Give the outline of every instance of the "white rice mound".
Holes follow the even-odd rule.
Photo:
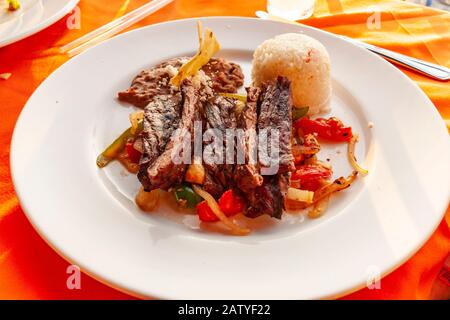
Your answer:
[[[325,48],[319,41],[306,35],[297,33],[286,33],[265,41],[255,50],[253,58],[252,75],[253,84],[259,86],[265,81],[274,79],[278,76],[286,76],[292,83],[292,93],[294,105],[298,108],[309,106],[308,116],[329,111],[330,107],[331,90],[330,71],[330,60],[329,55]]]

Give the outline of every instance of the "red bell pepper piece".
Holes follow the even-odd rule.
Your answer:
[[[334,117],[328,119],[320,118],[313,120],[306,118],[302,118],[294,122],[294,127],[297,129],[302,129],[304,134],[315,133],[321,138],[336,142],[341,142],[350,141],[353,135],[352,132],[352,128],[344,125],[340,120]]]
[[[301,189],[304,189],[314,191],[318,189],[321,185],[322,180],[331,178],[332,170],[323,166],[319,165],[305,165],[301,166],[298,166],[296,171],[292,175],[291,179],[293,180],[300,181],[300,185]]]
[[[242,198],[234,193],[231,189],[224,193],[218,201],[220,209],[223,211],[226,216],[231,216],[237,214],[241,212],[245,209],[245,204]]]
[[[215,222],[219,220],[219,218],[214,214],[212,210],[209,206],[206,201],[202,201],[196,206],[199,219],[204,222]]]
[[[137,150],[134,147],[132,142],[128,142],[127,144],[126,142],[126,150],[129,160],[134,163],[139,163],[141,157],[141,153]]]
[[[241,212],[245,209],[245,203],[242,198],[237,195],[230,189],[224,193],[221,197],[218,202],[219,206],[222,211],[227,217],[235,215]],[[208,205],[206,201],[203,201],[196,206],[198,215],[200,220],[206,222],[215,222],[219,220],[212,210]]]

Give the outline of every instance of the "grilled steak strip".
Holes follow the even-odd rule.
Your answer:
[[[204,189],[215,197],[219,197],[226,189],[231,187],[234,183],[233,176],[233,164],[227,164],[226,158],[233,156],[232,163],[234,163],[235,149],[235,142],[233,137],[232,145],[227,146],[228,142],[226,138],[227,133],[227,129],[236,129],[235,101],[217,95],[207,101],[204,106],[204,117],[206,121],[205,129],[211,129],[215,131],[209,131],[214,134],[213,141],[205,142],[204,147],[212,147],[215,139],[222,144],[220,150],[216,148],[210,151],[218,152],[222,157],[218,163],[213,159],[208,159],[208,153],[204,154],[204,166],[206,170],[206,180],[204,185]],[[227,155],[227,151],[234,153]]]
[[[267,214],[276,218],[281,218],[284,200],[289,184],[290,176],[290,172],[295,170],[291,148],[292,117],[291,113],[292,105],[290,87],[290,81],[286,78],[279,76],[275,82],[266,83],[260,96],[258,127],[259,132],[264,129],[277,129],[279,133],[279,155],[278,170],[275,175],[265,175],[263,184],[252,191],[246,193],[249,205],[246,215],[250,217],[256,217],[263,214]],[[260,163],[261,166],[269,166],[271,163]]]
[[[251,193],[247,194],[249,205],[245,214],[247,216],[253,218],[266,214],[275,218],[280,219],[282,215],[282,211],[284,207],[284,198],[287,192],[287,189],[289,185],[290,173],[283,173],[273,176],[268,176],[264,177],[264,182],[262,186],[258,187]]]
[[[170,139],[173,132],[178,128],[180,121],[180,117],[182,105],[182,97],[180,92],[170,95],[157,95],[146,107],[144,113],[144,129],[142,134],[143,148],[143,154],[140,161],[139,171],[137,175],[146,192],[152,189],[147,173],[148,168],[159,156],[165,150],[166,146]]]
[[[291,148],[292,122],[292,103],[290,81],[284,77],[278,77],[276,82],[269,82],[265,84],[261,97],[261,102],[259,110],[258,127],[259,132],[265,129],[269,130],[268,139],[271,135],[271,130],[278,130],[279,134],[279,150],[278,173],[288,172],[295,170],[294,160]],[[260,166],[267,167],[270,163],[263,162],[260,156]],[[270,157],[270,143],[268,143],[268,154]],[[269,159],[273,161],[275,159]]]
[[[263,180],[256,165],[256,155],[257,147],[256,143],[257,109],[257,104],[260,93],[260,88],[250,87],[247,90],[247,101],[245,106],[238,117],[238,129],[242,129],[243,131],[237,138],[237,151],[243,153],[244,162],[243,164],[237,163],[235,170],[235,179],[237,187],[244,193],[252,192],[255,188],[262,185]]]
[[[192,149],[192,141],[194,126],[194,122],[200,114],[199,110],[198,93],[189,80],[184,80],[181,85],[181,89],[183,104],[181,118],[178,128],[179,134],[173,136],[167,144],[163,153],[148,167],[147,172],[150,190],[158,188],[167,190],[174,185],[182,182],[187,164],[183,161],[177,161],[181,163],[173,163],[173,155],[182,155],[184,146],[183,140],[190,143]]]

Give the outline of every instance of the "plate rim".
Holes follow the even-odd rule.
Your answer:
[[[15,191],[21,206],[28,220],[36,231],[45,242],[64,259],[70,263],[75,263],[80,266],[81,270],[93,278],[104,284],[117,290],[136,297],[143,298],[155,298],[170,299],[174,298],[152,290],[148,290],[154,292],[154,296],[149,296],[127,288],[114,279],[110,279],[93,271],[75,259],[69,258],[70,254],[66,254],[59,248],[50,242],[45,235],[44,230],[40,230],[35,223],[31,215],[27,213],[29,209],[22,201],[23,197],[16,188],[16,179],[14,171],[13,155],[17,138],[16,129],[17,124],[21,121],[22,114],[28,105],[28,101],[32,98],[39,87],[45,82],[53,77],[56,71],[75,60],[79,57],[74,57],[63,64],[53,71],[28,99],[17,120],[11,141],[10,163],[11,175]],[[125,32],[86,51],[86,52],[98,46],[101,46],[113,39],[120,37],[127,37],[130,33],[140,32],[144,29],[149,29],[153,27],[178,22],[184,22],[200,20],[262,20],[257,18],[249,17],[225,16],[209,16],[203,17],[186,18],[166,21],[145,26]],[[397,68],[393,66],[382,58],[373,53],[367,51],[350,42],[345,43],[367,53],[375,57],[383,63],[390,66],[401,77],[412,85],[416,90],[427,102],[432,108],[428,111],[434,113],[440,120],[440,126],[445,130],[445,125],[438,111],[427,95],[422,91],[418,85]],[[426,243],[439,226],[446,212],[446,206],[442,205],[441,213],[441,218],[427,235],[422,237],[422,241],[415,249],[410,252],[399,262],[383,272],[380,277],[385,277],[407,261]],[[352,286],[335,293],[329,296],[321,297],[313,297],[313,299],[322,298],[328,299],[340,297],[356,291],[364,287],[363,282],[359,287]],[[298,25],[299,31],[303,29],[312,29],[316,32],[325,33],[345,42],[337,36],[326,31],[306,25]],[[281,22],[269,21],[275,24],[284,24]],[[83,56],[83,52],[78,56]],[[450,188],[448,191],[450,197]]]

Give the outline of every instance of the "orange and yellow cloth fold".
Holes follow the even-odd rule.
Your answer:
[[[81,20],[81,30],[68,30],[67,24],[68,15],[44,31],[14,44],[0,49],[0,73],[13,73],[9,80],[0,80],[0,287],[0,299],[126,299],[131,297],[107,286],[83,274],[80,290],[68,290],[66,284],[68,263],[52,250],[34,231],[20,207],[12,185],[9,164],[10,141],[16,120],[26,101],[41,82],[68,58],[57,51],[59,47],[104,24],[116,17],[125,0],[81,0],[78,6]],[[378,1],[360,0],[317,0],[314,16],[305,21],[306,24],[332,32],[363,40],[376,45],[415,57],[450,67],[450,13],[413,5],[401,1],[385,0]],[[345,297],[345,299],[429,299],[433,282],[450,250],[450,209],[433,235],[419,251],[404,264],[381,280],[381,289],[363,289]],[[255,10],[265,10],[265,1],[219,0],[175,0],[172,4],[137,24],[133,28],[163,21],[190,17],[211,16],[244,16],[255,17]],[[402,69],[405,74],[415,81],[433,102],[444,119],[450,121],[450,83],[435,81],[410,71]],[[147,1],[143,0],[131,0],[126,10],[130,11]]]

